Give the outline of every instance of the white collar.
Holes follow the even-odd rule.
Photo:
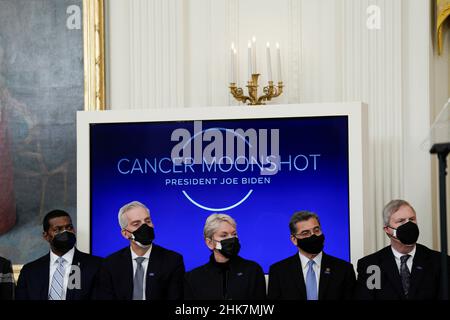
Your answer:
[[[147,258],[145,259],[149,259],[152,249],[152,246],[154,245],[151,244],[147,251],[142,257]],[[130,245],[131,257],[132,255],[132,260],[134,260],[139,257],[133,250]]]
[[[74,247],[71,249],[62,256],[61,256],[67,263],[72,264],[75,251],[75,247]],[[50,250],[50,265],[52,265],[57,262],[55,261],[60,257]]]
[[[309,258],[304,255],[299,251],[300,260],[301,260],[302,269],[306,269],[308,267],[308,263],[310,260]],[[323,256],[322,251],[312,259],[317,265],[320,269],[322,257]]]
[[[394,248],[391,244],[391,249],[396,259],[397,257],[400,261],[400,258],[405,255],[407,254],[405,254],[403,254],[394,249]],[[416,245],[415,245],[412,251],[408,253],[408,255],[410,255],[412,259],[411,260],[413,259],[416,251]]]

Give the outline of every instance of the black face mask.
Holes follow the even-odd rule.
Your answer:
[[[406,245],[411,245],[416,243],[418,239],[419,235],[419,229],[416,223],[414,223],[410,221],[408,221],[408,222],[400,226],[396,229],[393,228],[389,226],[388,227],[394,230],[394,234],[393,237],[396,238],[402,243]]]
[[[133,232],[127,231],[133,234],[131,235],[130,239],[135,241],[139,246],[143,247],[147,247],[151,245],[155,237],[154,230],[154,228],[149,226],[148,225],[144,223],[138,229]]]
[[[53,248],[63,253],[67,252],[73,248],[76,242],[76,235],[72,232],[66,230],[60,233],[59,233],[54,236],[51,242]]]
[[[297,238],[297,246],[302,250],[310,254],[317,254],[321,252],[323,250],[325,237],[324,238],[324,234],[322,234],[318,236],[313,234],[312,236],[306,238],[300,239]]]
[[[237,237],[232,237],[234,238],[230,238],[220,241],[220,245],[221,249],[217,249],[221,254],[227,258],[231,258],[237,256],[240,250],[241,246]]]

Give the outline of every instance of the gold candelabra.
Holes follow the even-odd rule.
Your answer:
[[[230,83],[230,91],[234,98],[239,101],[245,103],[247,102],[248,105],[265,105],[265,101],[271,101],[271,99],[280,96],[283,92],[283,82],[279,81],[277,86],[274,85],[273,81],[268,81],[268,86],[263,88],[264,95],[258,97],[258,79],[261,74],[252,74],[252,79],[248,83],[246,87],[248,88],[248,96],[244,95],[243,88],[237,87],[236,83]]]

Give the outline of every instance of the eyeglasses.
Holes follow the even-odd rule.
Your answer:
[[[321,231],[320,225],[310,230],[305,230],[298,234],[295,234],[296,237],[300,237],[304,238],[309,237],[313,234],[316,235],[320,235]]]

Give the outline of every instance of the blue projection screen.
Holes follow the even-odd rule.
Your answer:
[[[316,212],[320,217],[325,239],[325,252],[350,262],[349,155],[349,116],[328,116],[223,120],[102,123],[89,124],[90,154],[90,248],[92,254],[104,257],[128,245],[127,241],[121,236],[117,216],[119,207],[136,199],[149,207],[155,227],[155,243],[182,254],[188,271],[207,262],[210,252],[203,240],[203,228],[206,217],[215,212],[227,213],[237,221],[237,229],[242,247],[240,256],[258,262],[267,274],[270,264],[297,253],[297,248],[290,242],[288,222],[294,211],[307,210]],[[251,161],[257,147],[268,155],[278,153],[278,161],[267,162],[263,165]],[[174,162],[172,152],[177,152],[184,157],[191,157],[193,161],[185,163]],[[216,161],[202,161],[208,154],[215,157]]]

